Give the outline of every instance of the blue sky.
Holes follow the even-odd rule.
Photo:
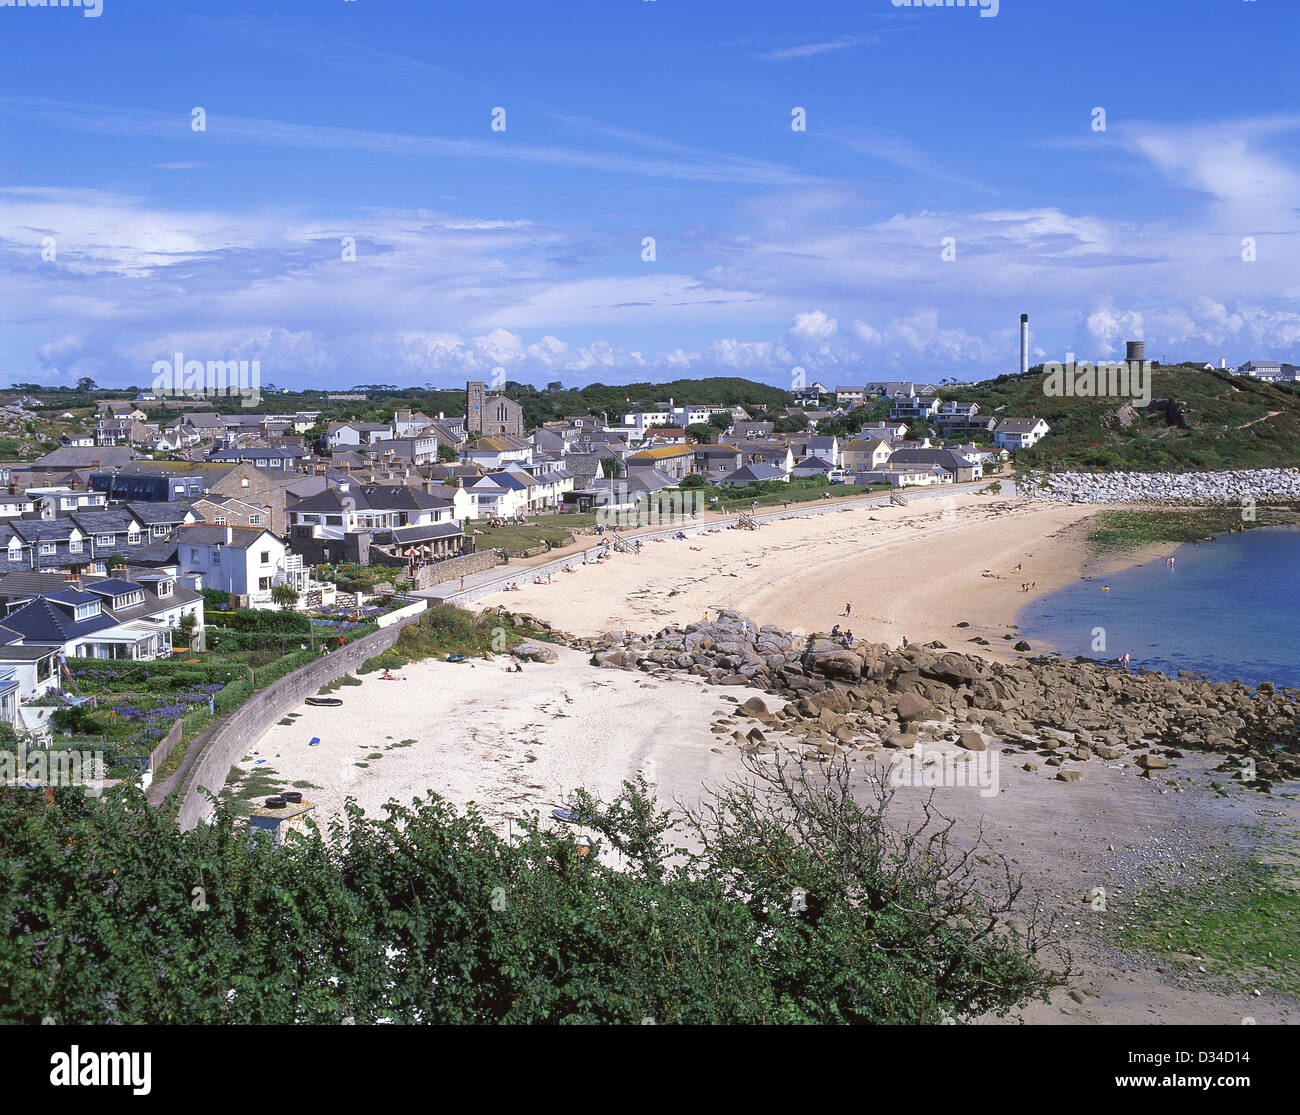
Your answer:
[[[429,5],[361,0],[195,3],[104,1],[101,15],[0,3],[0,382],[148,384],[155,359],[260,359],[263,378],[281,385],[380,383],[455,385],[502,367],[510,380],[575,384],[729,374],[788,385],[793,367],[832,384],[871,378],[972,379],[1015,370],[1018,314],[1031,314],[1033,360],[1116,356],[1126,338],[1144,338],[1157,359],[1300,359],[1300,110],[1294,73],[1300,9],[1292,0],[1001,0],[992,18],[973,8],[901,8],[886,0],[791,3],[624,0]],[[806,110],[806,131],[791,129],[794,108]],[[505,131],[491,130],[495,108],[505,108]],[[206,131],[191,127],[196,106],[206,113]]]

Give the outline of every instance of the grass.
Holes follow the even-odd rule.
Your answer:
[[[1259,507],[1253,524],[1243,523],[1240,509],[1228,507],[1103,512],[1088,533],[1087,542],[1099,552],[1127,551],[1151,544],[1192,542],[1247,525],[1263,525],[1296,521],[1296,514],[1287,510]]]
[[[285,786],[285,782],[278,778],[267,766],[255,766],[247,771],[237,766],[231,769],[222,794],[237,816],[248,816],[257,800],[274,794]]]
[[[1193,957],[1211,974],[1234,978],[1242,984],[1289,995],[1300,995],[1300,887],[1293,871],[1252,861],[1228,878],[1181,893],[1165,890],[1135,904],[1130,924],[1119,932],[1122,942],[1132,947],[1169,956],[1176,954]]]
[[[417,621],[403,627],[393,647],[388,651],[369,660],[358,668],[358,674],[384,668],[394,669],[413,661],[455,653],[470,656],[480,656],[490,653],[503,653],[521,642],[539,637],[536,633],[517,628],[495,615],[476,615],[451,604],[434,604]]]
[[[322,686],[318,691],[318,696],[325,696],[330,694],[343,687],[352,686],[358,686],[362,684],[360,679],[349,674],[344,674],[339,678]]]
[[[1269,385],[1250,378],[1185,364],[1154,367],[1151,382],[1152,399],[1173,399],[1180,403],[1181,422],[1160,404],[1136,410],[1136,420],[1125,429],[1110,418],[1127,399],[1112,397],[1050,397],[1045,395],[1042,371],[1000,377],[983,383],[941,389],[943,399],[978,402],[984,415],[1044,418],[1053,429],[1036,447],[1016,453],[1016,466],[1036,469],[1097,468],[1171,472],[1239,468],[1300,466],[1300,392],[1292,384]]]
[[[553,547],[561,547],[573,543],[573,530],[595,527],[595,516],[589,513],[564,513],[553,515],[541,516],[526,525],[512,523],[501,527],[489,527],[477,522],[473,526],[485,532],[476,539],[478,549],[505,549],[515,552],[533,548],[547,541]]]

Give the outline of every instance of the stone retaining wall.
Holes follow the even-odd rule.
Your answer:
[[[391,647],[404,626],[419,619],[418,614],[344,646],[257,691],[211,734],[185,785],[177,820],[183,831],[192,828],[212,814],[212,805],[203,788],[215,795],[221,791],[231,768],[270,727],[309,696],[315,695],[321,686],[338,678]]]
[[[480,552],[424,566],[416,572],[414,588],[422,589],[485,570],[502,563],[501,555],[495,550],[485,550]]]
[[[1256,469],[1214,472],[1146,473],[1116,471],[1091,473],[1084,472],[1028,473],[1018,479],[1017,484],[1021,495],[1063,502],[1102,503],[1122,502],[1200,505],[1213,504],[1243,505],[1246,501],[1273,502],[1300,499],[1300,469]]]

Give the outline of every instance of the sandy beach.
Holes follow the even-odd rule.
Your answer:
[[[709,728],[710,713],[718,707],[718,692],[694,679],[651,679],[638,674],[592,669],[582,653],[559,648],[559,662],[508,673],[506,657],[460,663],[425,660],[402,668],[403,681],[385,681],[376,673],[361,675],[362,685],[338,690],[342,708],[302,706],[293,724],[272,726],[241,765],[246,771],[259,764],[288,788],[299,787],[325,818],[341,814],[346,799],[351,796],[371,815],[392,797],[404,802],[431,789],[459,805],[475,802],[487,820],[497,825],[535,808],[546,815],[578,786],[608,798],[639,771],[657,784],[664,800],[697,801],[702,785],[724,776],[729,767]],[[756,692],[734,689],[742,700]]]
[[[545,819],[578,785],[607,800],[639,772],[652,783],[661,805],[689,804],[732,777],[747,777],[730,733],[753,725],[733,712],[754,690],[706,686],[688,674],[651,678],[637,672],[593,669],[584,655],[561,647],[559,662],[507,674],[505,658],[458,664],[430,661],[404,666],[400,683],[365,674],[360,686],[341,688],[342,708],[302,707],[293,723],[273,726],[240,764],[244,773],[258,769],[317,803],[320,821],[339,815],[348,796],[375,815],[390,798],[403,802],[432,790],[462,806],[473,802],[499,832],[533,809]],[[1290,825],[1300,818],[1300,804],[1242,793],[1227,800],[1214,797],[1204,773],[1217,759],[1190,755],[1168,783],[1141,779],[1131,763],[1091,763],[1086,780],[1066,787],[1047,768],[1030,773],[1017,758],[991,751],[999,775],[996,794],[961,788],[939,789],[938,808],[956,821],[963,845],[981,829],[989,848],[1004,855],[1061,921],[1060,935],[1074,953],[1074,979],[1047,1003],[1029,1004],[1011,1019],[1043,1024],[1171,1022],[1238,1025],[1248,1015],[1262,1023],[1287,1022],[1287,1002],[1255,995],[1248,981],[1235,990],[1168,981],[1158,960],[1115,953],[1106,944],[1129,889],[1156,871],[1180,877],[1192,866],[1211,871],[1227,851],[1248,851],[1262,824],[1273,826],[1280,805]],[[845,757],[865,787],[897,754],[863,743]],[[929,789],[904,787],[896,791],[895,822],[916,814]],[[1111,921],[1081,900],[1097,886],[1106,887],[1119,908]]]
[[[369,813],[432,790],[461,805],[473,802],[499,831],[534,809],[545,818],[578,786],[607,799],[639,772],[653,784],[661,805],[694,804],[713,787],[744,773],[733,733],[753,725],[733,712],[756,689],[708,686],[692,675],[595,669],[584,653],[558,647],[559,662],[507,673],[507,657],[455,664],[430,660],[402,667],[403,682],[364,674],[360,685],[341,688],[342,708],[301,707],[292,723],[273,726],[239,765],[245,774],[258,769],[317,803],[321,821],[338,815],[350,796]],[[621,555],[556,576],[553,584],[499,594],[483,602],[533,614],[577,635],[613,630],[645,632],[698,619],[721,604],[761,622],[808,631],[851,626],[858,638],[892,644],[939,639],[956,650],[1009,657],[1016,614],[1031,598],[1108,567],[1089,561],[1083,524],[1096,508],[966,496],[903,507],[871,508],[766,524],[757,531],[724,530],[683,541],[647,543],[639,556]],[[1030,773],[989,740],[1001,780],[996,794],[946,790],[939,806],[971,838],[979,830],[1064,921],[1062,934],[1075,953],[1075,977],[1049,1004],[1031,1004],[1016,1016],[1033,1023],[1195,1023],[1285,1022],[1290,1007],[1243,984],[1237,989],[1169,980],[1155,961],[1110,951],[1107,924],[1080,901],[1096,885],[1120,896],[1152,870],[1214,869],[1223,854],[1246,854],[1261,823],[1276,829],[1277,800],[1249,795],[1214,798],[1203,773],[1216,759],[1189,755],[1167,782],[1142,780],[1131,763],[1092,763],[1085,781],[1066,786],[1044,769]],[[865,786],[894,755],[863,739],[845,757]],[[896,802],[904,816],[917,807],[926,790],[905,788]],[[1283,809],[1292,824],[1300,807],[1290,800]],[[989,640],[988,648],[967,642],[977,634]],[[1154,549],[1119,564],[1156,557]]]
[[[521,569],[520,591],[498,593],[482,602],[532,614],[576,635],[593,635],[608,631],[652,633],[669,624],[693,622],[718,605],[736,609],[761,622],[801,631],[828,631],[835,623],[853,631],[857,640],[895,644],[939,639],[952,647],[993,656],[1009,655],[1004,636],[1015,633],[1016,614],[1035,597],[1070,583],[1089,567],[1082,522],[1098,512],[1091,506],[1004,499],[987,495],[965,494],[906,506],[875,507],[766,523],[758,531],[722,530],[677,541],[647,542],[639,555],[615,554],[601,564],[583,565],[581,552],[572,563],[573,573],[557,574],[550,585],[533,585]],[[990,640],[988,649],[968,641],[977,636]]]

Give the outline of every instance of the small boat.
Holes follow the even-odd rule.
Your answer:
[[[592,818],[586,817],[571,809],[560,808],[552,809],[552,816],[557,819],[572,824],[586,824],[591,822]]]
[[[304,703],[310,706],[327,707],[335,707],[340,706],[344,703],[341,699],[328,697],[306,697]]]
[[[451,654],[447,656],[446,661],[451,662],[461,662],[465,661],[467,656],[463,654]]]

